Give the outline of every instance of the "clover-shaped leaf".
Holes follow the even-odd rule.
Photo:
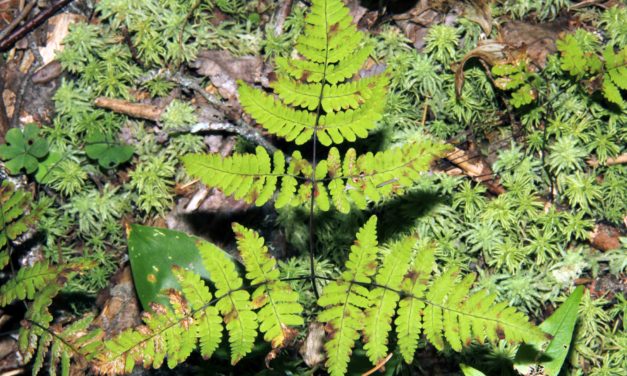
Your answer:
[[[8,131],[5,138],[7,143],[0,146],[0,158],[6,161],[6,166],[12,174],[17,174],[23,168],[29,174],[37,170],[39,164],[39,160],[48,154],[48,142],[39,136],[39,127],[35,124],[27,124],[22,131],[17,128],[13,128]]]
[[[35,175],[35,180],[40,183],[45,184],[49,184],[52,180],[52,171],[59,168],[59,164],[63,159],[63,155],[59,152],[55,151],[51,151],[47,158],[43,160],[40,164],[36,174]]]
[[[87,136],[86,141],[85,152],[89,158],[96,159],[103,168],[112,168],[127,161],[132,157],[134,150],[132,146],[121,144],[115,140],[111,135],[106,135],[100,132],[93,132]]]

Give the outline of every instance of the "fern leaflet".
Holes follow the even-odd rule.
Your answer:
[[[546,338],[542,331],[527,321],[526,317],[505,303],[494,303],[496,296],[487,296],[482,292],[470,294],[470,289],[475,278],[472,273],[458,282],[459,268],[450,268],[434,280],[430,276],[435,262],[432,249],[423,249],[411,260],[415,238],[409,236],[394,244],[379,266],[376,260],[379,252],[375,240],[363,242],[365,236],[372,239],[376,233],[374,216],[359,233],[357,241],[351,249],[350,258],[346,265],[347,269],[336,282],[330,282],[317,303],[324,308],[317,319],[326,324],[330,337],[325,346],[328,356],[327,365],[332,376],[345,374],[353,346],[362,330],[366,352],[373,364],[377,364],[388,352],[387,342],[395,309],[397,316],[395,321],[400,352],[409,364],[413,359],[421,329],[428,340],[441,350],[448,343],[456,352],[475,339],[481,342],[486,338],[493,342],[504,338],[511,342],[529,342]],[[366,287],[374,274],[375,286],[370,292]]]
[[[364,36],[353,24],[348,10],[340,0],[314,0],[310,12],[305,18],[306,26],[303,34],[297,41],[296,50],[304,59],[292,59],[278,58],[276,62],[280,71],[276,82],[271,85],[278,97],[274,97],[240,82],[239,95],[242,106],[253,118],[271,133],[300,145],[312,139],[314,132],[321,144],[328,145],[341,143],[345,140],[355,141],[356,137],[365,138],[381,117],[385,101],[381,100],[384,96],[388,80],[384,73],[364,80],[346,81],[357,73],[372,51],[372,46],[364,46]]]
[[[369,153],[357,157],[355,149],[350,148],[342,158],[338,149],[334,147],[330,149],[327,160],[320,161],[316,167],[316,189],[314,193],[316,205],[322,211],[330,210],[331,202],[339,212],[348,213],[351,201],[359,208],[364,209],[369,202],[376,202],[402,192],[404,188],[412,186],[420,177],[420,173],[428,168],[431,161],[445,150],[444,145],[427,142],[413,143],[373,154]],[[269,201],[278,189],[275,207],[304,205],[310,202],[312,165],[297,151],[293,153],[287,167],[285,155],[280,150],[274,154],[272,162],[265,149],[257,147],[256,154],[235,154],[231,157],[224,158],[218,154],[191,154],[182,158],[189,175],[198,177],[205,185],[219,187],[226,195],[232,195],[236,198],[260,206]]]
[[[318,320],[326,324],[326,330],[331,334],[329,339],[324,346],[328,354],[327,365],[330,375],[345,375],[352,350],[364,325],[364,310],[370,305],[368,298],[370,293],[368,289],[362,285],[369,283],[376,270],[377,264],[376,260],[378,244],[376,234],[376,225],[377,219],[373,216],[358,232],[357,239],[351,249],[345,271],[339,280],[328,284],[324,289],[318,303],[324,310],[318,315]]]
[[[259,309],[258,316],[261,331],[265,334],[264,339],[272,344],[272,348],[281,348],[291,339],[297,334],[289,326],[300,326],[305,323],[300,315],[304,308],[298,303],[298,294],[285,282],[279,280],[280,273],[276,264],[276,260],[269,255],[267,248],[264,244],[264,239],[255,232],[235,223],[233,227],[236,236],[239,250],[247,272],[246,277],[252,285],[261,284],[252,294],[253,308]]]
[[[237,270],[235,262],[213,244],[199,240],[197,245],[205,267],[216,290],[213,294],[203,280],[194,272],[175,266],[173,271],[179,282],[180,290],[168,290],[164,292],[169,298],[169,306],[153,304],[152,311],[143,314],[144,325],[128,330],[105,342],[100,348],[89,351],[96,360],[95,368],[99,373],[112,374],[130,373],[138,362],[145,367],[159,368],[165,361],[171,369],[182,362],[198,347],[203,358],[210,358],[221,343],[224,327],[226,327],[231,351],[231,363],[235,364],[252,350],[258,328],[275,350],[285,346],[296,334],[293,326],[302,325],[302,308],[298,302],[298,295],[284,282],[279,280],[279,272],[275,259],[270,256],[262,238],[255,232],[234,223],[234,229],[250,285],[245,285]],[[251,298],[247,287],[255,288]]]

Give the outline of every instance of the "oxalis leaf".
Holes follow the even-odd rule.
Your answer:
[[[60,153],[55,151],[51,151],[47,158],[40,163],[35,178],[36,181],[43,184],[49,184],[52,179],[52,171],[58,168],[59,164],[63,159],[63,155]]]
[[[85,152],[89,158],[98,160],[99,164],[104,168],[112,168],[127,161],[132,157],[134,150],[132,146],[121,144],[115,140],[110,135],[106,135],[101,132],[93,132],[86,137]]]
[[[169,304],[168,298],[160,293],[164,289],[174,288],[180,291],[180,286],[176,277],[172,271],[172,267],[176,265],[196,273],[205,279],[209,279],[209,274],[202,264],[203,262],[196,244],[197,239],[182,232],[161,228],[145,226],[135,224],[130,227],[128,235],[128,249],[133,278],[137,293],[140,301],[145,310],[150,310],[150,303],[154,302],[162,304]]]
[[[12,174],[18,174],[22,168],[29,174],[35,172],[39,165],[39,160],[48,154],[48,142],[39,136],[39,127],[35,124],[29,124],[24,127],[23,131],[17,128],[10,129],[6,135],[6,145],[0,145],[0,158],[6,161],[6,166]]]
[[[554,376],[558,375],[567,356],[570,346],[575,326],[578,316],[578,309],[584,290],[583,286],[578,286],[563,304],[546,320],[539,327],[554,338],[549,342],[544,351],[541,350],[543,343],[533,343],[522,345],[518,351],[514,363],[514,367],[520,372],[525,374],[531,371],[533,365],[537,364],[543,367],[544,373],[548,376]]]

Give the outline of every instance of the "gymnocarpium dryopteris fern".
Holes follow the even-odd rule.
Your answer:
[[[279,68],[276,81],[272,83],[275,96],[240,82],[239,96],[243,109],[271,133],[300,145],[312,139],[326,146],[367,137],[382,116],[388,79],[385,73],[365,78],[352,80],[369,56],[372,48],[365,44],[365,38],[353,23],[348,10],[340,0],[314,0],[307,18],[304,34],[297,40],[296,49],[302,58],[296,59],[278,58],[276,62]],[[316,207],[324,211],[329,210],[332,204],[341,212],[348,213],[352,201],[363,210],[368,202],[376,202],[412,185],[433,159],[444,151],[445,146],[427,141],[374,154],[370,153],[358,157],[352,147],[342,156],[335,146],[330,149],[327,160],[320,161],[311,163],[303,159],[299,151],[293,153],[289,162],[281,151],[274,152],[273,162],[265,150],[258,148],[256,154],[239,154],[226,158],[217,155],[192,154],[183,158],[187,172],[209,186],[221,188],[226,194],[260,206],[271,200],[278,189],[276,207],[302,205],[310,202],[313,194]]]
[[[206,358],[210,358],[222,341],[224,326],[226,330],[231,353],[231,361],[234,365],[252,350],[258,331],[263,332],[263,337],[276,351],[289,343],[297,333],[292,327],[303,325],[302,307],[298,302],[298,295],[287,283],[280,280],[276,260],[270,255],[262,237],[255,232],[235,223],[233,226],[245,271],[246,285],[237,270],[236,262],[213,244],[199,240],[198,247],[205,267],[215,288],[213,294],[202,279],[193,272],[177,267],[173,271],[180,283],[180,290],[169,290],[165,292],[169,298],[170,306],[152,304],[152,312],[145,312],[143,317],[145,325],[126,331],[106,342],[103,347],[95,351],[97,372],[108,374],[130,373],[137,363],[158,368],[166,359],[170,369],[182,362],[198,347],[201,355]]]
[[[399,350],[408,363],[413,360],[421,333],[440,350],[447,344],[457,352],[474,339],[478,341],[505,339],[511,342],[533,341],[546,336],[528,321],[526,317],[504,303],[494,304],[495,296],[482,293],[470,293],[474,274],[459,280],[459,268],[450,269],[438,276],[432,276],[435,261],[433,248],[416,250],[416,238],[410,236],[390,245],[386,252],[377,244],[376,217],[372,217],[359,231],[341,277],[325,286],[318,303],[322,310],[318,317],[329,333],[325,346],[327,353],[327,365],[331,375],[345,375],[352,349],[361,336],[368,356],[374,365],[387,355],[389,338],[394,321]],[[210,357],[222,342],[224,327],[230,348],[232,364],[236,363],[251,351],[259,331],[273,348],[266,360],[271,359],[296,336],[296,327],[303,325],[302,307],[298,302],[298,294],[284,281],[279,278],[280,273],[275,259],[270,256],[262,238],[256,232],[234,223],[234,229],[245,273],[246,284],[238,271],[235,261],[210,242],[198,241],[198,247],[205,267],[215,288],[214,294],[197,274],[179,267],[172,269],[180,284],[179,290],[170,289],[164,292],[169,298],[169,306],[153,304],[151,311],[143,313],[145,325],[125,331],[99,348],[92,348],[89,356],[95,358],[95,371],[107,374],[130,373],[137,364],[158,368],[166,361],[170,369],[182,362],[197,348],[205,359]]]
[[[375,365],[388,354],[388,338],[394,321],[399,349],[407,363],[413,360],[421,331],[437,349],[442,350],[447,343],[454,351],[459,351],[474,339],[478,341],[506,339],[512,343],[545,339],[545,334],[528,321],[526,317],[505,303],[495,304],[495,295],[489,295],[484,292],[469,293],[475,278],[473,273],[460,279],[458,268],[450,268],[438,276],[432,276],[435,261],[433,248],[421,249],[415,253],[416,239],[410,236],[390,245],[386,252],[381,252],[377,242],[376,217],[372,217],[359,231],[343,273],[337,281],[329,283],[324,289],[318,303],[324,308],[317,318],[325,325],[330,338],[326,344],[328,372],[332,375],[345,375],[354,343],[362,336],[366,352],[371,362]]]
[[[53,317],[49,309],[53,300],[61,290],[65,282],[77,273],[93,267],[93,263],[78,261],[72,264],[60,265],[51,265],[44,261],[37,263],[30,267],[22,267],[15,276],[0,288],[0,307],[4,307],[19,300],[24,302],[28,299],[32,301],[27,304],[27,310],[19,331],[18,340],[18,349],[25,364],[34,359],[33,366],[33,375],[37,375],[43,366],[46,354],[50,354],[48,364],[48,374],[55,374],[59,365],[63,375],[69,375],[72,357],[77,361],[87,360],[76,350],[80,348],[87,351],[102,334],[102,330],[85,331],[94,317],[88,316],[65,327],[60,324],[53,323]]]
[[[10,258],[9,251],[5,249],[8,244],[27,231],[39,218],[39,210],[36,208],[24,216],[26,210],[30,205],[31,200],[28,192],[20,190],[16,191],[13,185],[5,179],[0,186],[0,269],[5,267],[8,263]]]

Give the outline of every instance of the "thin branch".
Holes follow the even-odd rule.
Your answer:
[[[27,4],[22,10],[18,16],[14,18],[12,22],[3,29],[0,33],[0,42],[5,38],[28,16],[38,1],[34,0]]]
[[[277,148],[261,135],[260,132],[242,122],[235,124],[228,122],[216,122],[214,123],[202,122],[196,124],[189,128],[184,128],[169,130],[168,133],[195,133],[217,131],[223,131],[237,134],[249,141],[263,147],[272,153],[276,152]]]
[[[4,92],[5,80],[5,64],[3,55],[0,52],[0,143],[4,143],[4,138],[10,127],[10,121],[7,114],[6,107],[2,93]]]
[[[32,19],[27,22],[21,27],[4,39],[0,41],[0,52],[5,52],[12,48],[15,43],[30,33],[45,22],[58,11],[74,0],[60,0],[52,5],[48,8],[35,15]]]

